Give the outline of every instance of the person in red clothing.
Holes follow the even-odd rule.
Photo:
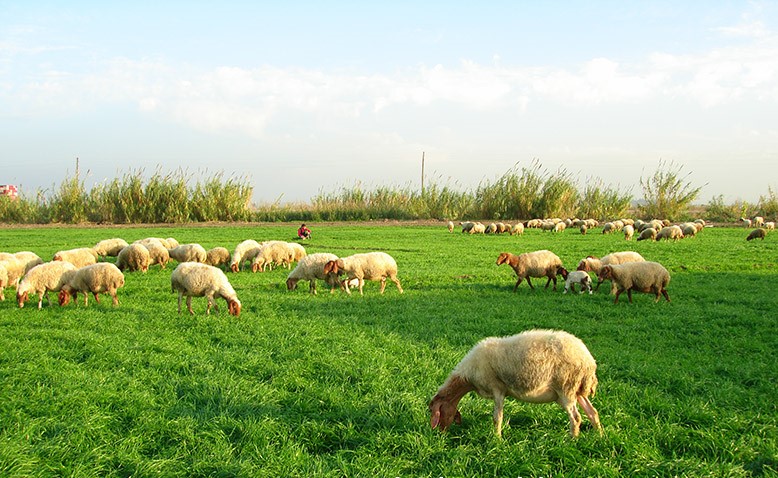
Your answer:
[[[297,232],[298,238],[303,239],[309,239],[311,236],[311,231],[304,223],[298,228]]]

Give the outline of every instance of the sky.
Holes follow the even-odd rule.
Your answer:
[[[662,167],[679,170],[692,187],[701,187],[700,204],[722,195],[725,202],[754,201],[778,189],[778,1],[485,1],[326,1],[135,1],[131,2],[0,0],[0,184],[15,183],[25,195],[52,191],[77,168],[87,187],[140,171],[145,175],[182,171],[197,181],[215,174],[243,179],[253,186],[255,204],[306,202],[316,195],[353,187],[420,187],[423,155],[425,180],[465,191],[496,179],[513,168],[531,167],[535,160],[549,173],[566,172],[582,185],[594,180],[641,198],[640,182]]]

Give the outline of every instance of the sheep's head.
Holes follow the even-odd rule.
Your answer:
[[[256,262],[253,262],[251,266],[252,272],[256,273],[257,272],[262,272],[263,270],[263,263],[260,263],[260,261]]]
[[[510,253],[504,252],[500,254],[496,262],[497,265],[508,263],[510,257]]]
[[[21,293],[17,292],[17,299],[18,305],[21,309],[22,308],[24,307],[24,303],[28,300],[28,292],[25,292]]]
[[[339,262],[338,260],[333,260],[326,263],[324,267],[323,271],[325,275],[332,274],[339,275],[343,266]]]
[[[299,279],[290,278],[286,280],[287,289],[290,291],[296,290]]]
[[[462,419],[461,414],[458,410],[457,406],[462,397],[470,391],[476,389],[469,382],[460,376],[454,374],[432,399],[429,403],[430,417],[430,425],[432,429],[439,427],[441,431],[445,431],[454,422],[461,425]]]
[[[564,267],[559,267],[557,270],[557,275],[561,275],[563,279],[565,279],[566,280],[569,273]]]
[[[598,276],[598,280],[601,281],[605,280],[609,280],[613,278],[613,270],[611,266],[609,265],[605,265],[601,270]]]
[[[68,289],[63,288],[59,293],[58,296],[58,302],[60,306],[65,306],[69,303],[71,299],[71,295],[76,294],[78,293],[76,292],[72,292]]]
[[[230,270],[234,273],[240,272],[239,271],[239,264],[236,262],[235,262],[230,265]]]
[[[227,301],[228,303],[228,310],[229,314],[234,316],[237,317],[240,315],[241,309],[241,305],[240,301],[236,298],[237,299],[232,299]]]
[[[56,253],[53,257],[52,261],[62,261],[64,260],[61,254],[60,253]]]

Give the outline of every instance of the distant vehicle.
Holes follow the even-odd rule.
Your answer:
[[[14,185],[7,184],[9,185],[0,185],[0,196],[5,196],[11,199],[17,199],[18,195],[18,188]]]

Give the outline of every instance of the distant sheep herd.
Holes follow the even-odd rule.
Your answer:
[[[124,272],[145,271],[156,263],[163,269],[171,259],[179,262],[171,275],[171,291],[178,294],[178,314],[185,296],[188,313],[194,314],[191,304],[192,297],[206,297],[206,314],[218,309],[217,299],[224,299],[230,315],[240,316],[242,305],[224,271],[236,273],[248,266],[255,273],[278,267],[292,268],[286,279],[287,290],[294,291],[299,281],[309,281],[309,292],[316,295],[316,281],[321,280],[330,286],[330,294],[340,288],[350,295],[353,286],[363,295],[364,280],[380,282],[380,293],[384,293],[387,278],[394,282],[399,293],[403,293],[395,259],[385,252],[377,251],[342,257],[329,253],[307,254],[303,246],[296,242],[247,240],[237,244],[232,253],[225,246],[207,250],[199,244],[180,244],[173,238],[145,238],[130,244],[120,237],[100,241],[93,246],[57,251],[48,263],[33,252],[0,253],[0,300],[5,300],[4,288],[14,286],[19,308],[37,294],[39,310],[45,297],[50,306],[49,292],[58,293],[59,306],[65,306],[81,293],[86,307],[90,293],[99,304],[99,294],[108,294],[118,307],[117,290],[125,285]],[[509,337],[484,339],[472,348],[454,369],[429,403],[430,427],[445,430],[454,422],[461,423],[458,401],[471,390],[493,400],[495,433],[501,437],[504,399],[508,396],[532,403],[556,402],[566,410],[570,421],[569,434],[578,436],[581,419],[579,404],[595,429],[602,432],[598,413],[589,400],[595,393],[597,382],[595,361],[581,340],[564,331],[532,330]],[[565,270],[559,257],[551,251],[542,250],[515,255],[506,251],[498,255],[496,265],[508,264],[518,276],[513,291],[524,281],[533,289],[531,278],[546,278],[546,289],[552,283],[555,291],[559,274],[565,280],[564,293],[579,286],[579,292],[592,294],[604,280],[610,280],[615,304],[624,291],[632,303],[632,291],[654,294],[656,303],[662,297],[669,302],[669,271],[659,263],[647,261],[637,252],[628,251],[610,254],[600,258],[589,256],[581,260],[574,271]],[[629,242],[636,233],[638,241],[678,240],[696,236],[706,225],[702,219],[680,225],[658,220],[647,221],[620,219],[602,224],[603,235],[621,231]],[[523,223],[512,224],[464,221],[459,223],[462,234],[522,234],[530,227],[556,234],[574,228],[584,235],[601,225],[594,219],[533,219]],[[745,227],[755,227],[746,240],[763,239],[776,225],[757,216],[752,219],[740,218]],[[452,220],[445,225],[450,233],[456,229]],[[599,282],[593,287],[590,272],[595,274]],[[106,257],[116,257],[115,263],[105,261]]]

